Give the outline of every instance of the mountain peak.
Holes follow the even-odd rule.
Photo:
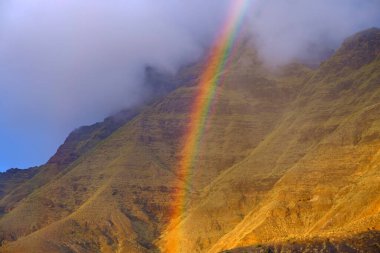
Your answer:
[[[348,60],[349,60],[348,64],[352,67],[357,68],[367,64],[374,60],[380,53],[380,29],[376,28],[370,28],[372,29],[365,30],[354,35],[345,40],[341,47],[337,53],[339,55],[347,55]]]
[[[341,51],[345,52],[346,51],[353,51],[357,53],[363,53],[362,57],[376,57],[380,52],[380,29],[378,28],[371,28],[357,33],[350,37],[345,40],[340,50]]]
[[[324,76],[327,73],[333,73],[334,75],[338,75],[346,73],[346,71],[350,71],[359,69],[364,66],[376,60],[380,55],[380,28],[372,28],[359,32],[346,39],[342,44],[342,45],[330,59],[326,61],[321,64],[321,69]]]
[[[160,92],[166,83],[173,84],[174,92],[166,93],[135,111],[125,111],[102,122],[91,126],[79,128],[70,135],[54,157],[31,178],[17,180],[12,175],[19,170],[9,172],[5,184],[0,173],[0,252],[131,252],[135,253],[162,252],[201,253],[254,251],[295,251],[302,248],[317,250],[328,247],[337,252],[355,251],[378,252],[378,247],[380,223],[379,204],[380,180],[380,98],[379,29],[370,29],[348,38],[333,57],[313,71],[299,64],[287,65],[284,70],[267,71],[258,59],[256,51],[241,43],[229,69],[223,72],[223,82],[216,88],[214,100],[208,116],[199,147],[194,157],[188,177],[182,178],[178,166],[183,159],[182,145],[189,127],[202,125],[191,121],[194,101],[202,93],[196,84],[202,70],[203,62],[190,67],[174,77],[163,75],[148,67],[146,82]],[[182,215],[173,219],[172,210],[179,205],[183,211]],[[168,251],[174,240],[178,251]],[[177,190],[186,182],[185,191]]]

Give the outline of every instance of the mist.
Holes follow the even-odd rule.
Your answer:
[[[94,123],[120,110],[140,103],[146,92],[143,82],[145,66],[151,66],[163,72],[174,73],[181,66],[197,60],[212,41],[224,15],[226,4],[219,0],[206,1],[198,0],[193,1],[116,0],[112,1],[92,0],[67,0],[63,1],[41,0],[9,0],[2,3],[0,14],[0,109],[1,116],[0,147],[0,170],[10,167],[24,167],[45,162],[55,151],[70,131],[82,125]],[[214,10],[216,14],[209,18],[209,10]]]
[[[12,167],[26,167],[46,162],[70,131],[82,125],[94,123],[115,112],[141,103],[147,91],[144,85],[144,70],[146,66],[151,66],[162,72],[175,73],[180,67],[200,59],[212,44],[224,21],[233,0],[193,0],[189,1],[171,0],[64,0],[2,0],[0,7],[0,171]],[[323,0],[313,1],[291,0],[252,0],[247,23],[252,34],[253,42],[263,60],[270,65],[282,65],[297,59],[310,60],[318,58],[318,52],[337,48],[344,38],[360,30],[380,25],[380,0]]]
[[[250,31],[252,32],[254,43],[258,50],[259,54],[266,64],[270,66],[280,66],[289,62],[298,61],[309,63],[317,63],[325,58],[329,53],[338,48],[344,39],[359,31],[376,26],[380,26],[380,1],[376,0],[317,0],[313,1],[297,0],[263,0],[261,1],[254,1],[250,17]]]

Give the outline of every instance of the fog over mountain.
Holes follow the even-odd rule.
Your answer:
[[[194,0],[190,1],[170,0],[116,0],[112,1],[96,0],[3,0],[0,5],[0,162],[0,171],[12,167],[27,167],[45,162],[71,130],[81,125],[93,123],[117,111],[140,103],[147,92],[144,82],[144,69],[148,64],[163,72],[174,73],[182,66],[197,60],[206,53],[221,27],[230,7],[237,0]],[[270,65],[280,65],[296,59],[309,60],[318,58],[319,52],[336,48],[345,37],[364,28],[380,25],[380,2],[375,0],[325,0],[313,1],[291,0],[257,0],[251,2],[249,13],[249,30],[263,60]]]
[[[272,65],[280,65],[296,59],[307,60],[318,60],[322,52],[336,49],[346,37],[360,30],[380,25],[380,2],[376,0],[367,0],[363,1],[355,0],[323,0],[313,1],[291,0],[268,0],[266,1],[255,1],[251,13],[251,31],[255,35],[256,41],[260,54],[265,61]]]

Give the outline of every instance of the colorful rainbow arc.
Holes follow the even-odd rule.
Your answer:
[[[212,102],[215,96],[216,90],[222,79],[222,73],[225,68],[232,53],[240,30],[251,0],[233,0],[230,13],[221,32],[216,41],[216,43],[209,55],[205,69],[200,78],[197,92],[191,112],[189,126],[184,139],[184,144],[181,153],[181,159],[178,166],[177,173],[180,182],[176,189],[175,196],[169,227],[174,228],[180,217],[184,212],[186,197],[186,192],[187,188],[190,184],[190,173],[199,151],[200,143],[202,138]],[[172,253],[176,253],[180,252],[180,247],[179,243],[181,235],[178,230],[177,239],[172,240],[165,245],[165,252]]]

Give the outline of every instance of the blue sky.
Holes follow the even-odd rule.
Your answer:
[[[37,0],[1,0],[0,10],[0,171],[13,167],[24,168],[45,163],[72,130],[80,126],[95,123],[120,110],[140,103],[147,91],[143,84],[143,71],[148,64],[164,72],[174,73],[181,65],[197,60],[203,53],[217,31],[228,1],[220,0],[182,2],[174,0],[167,0],[163,3],[151,0],[117,0],[113,1],[93,0],[69,0],[65,1]],[[215,10],[215,16],[209,17],[209,9]]]
[[[195,0],[189,1],[167,0],[163,2],[155,0],[117,0],[113,1],[93,0],[2,0],[0,4],[0,171],[13,167],[23,168],[44,164],[72,130],[80,126],[94,123],[117,111],[140,103],[147,91],[143,84],[143,71],[146,65],[154,66],[161,71],[173,73],[181,66],[198,59],[211,44],[222,23],[230,5],[235,0]],[[347,36],[362,29],[380,24],[380,0],[321,0],[315,1],[293,0],[252,0],[249,24],[261,57],[270,64],[284,64],[298,57],[308,58],[306,50],[311,43],[317,43],[323,47],[334,48]]]

